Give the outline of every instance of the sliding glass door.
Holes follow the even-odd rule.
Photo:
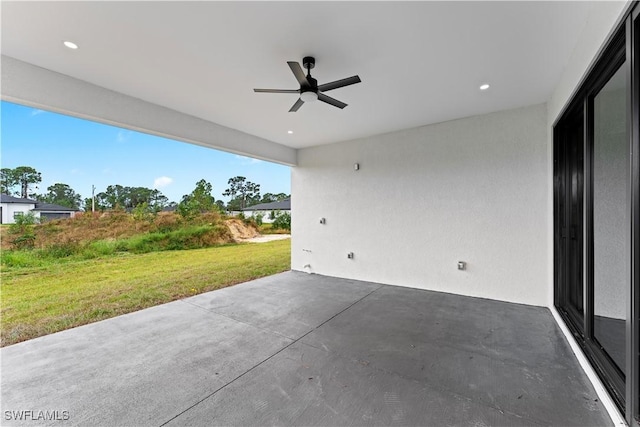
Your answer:
[[[629,120],[627,116],[629,95],[625,61],[592,98],[592,182],[592,230],[591,234],[593,303],[593,337],[608,360],[624,375],[626,368],[626,332],[627,306],[630,299],[629,270],[630,209],[627,198],[630,188]]]
[[[624,25],[618,30],[565,112],[554,127],[554,234],[555,304],[622,413],[637,416],[638,405],[629,403],[638,401],[638,365],[636,349],[639,341],[637,323],[632,314],[637,308],[632,276],[635,266],[632,261],[634,226],[632,205],[638,186],[634,184],[632,172],[638,168],[631,162],[634,149],[634,115],[637,111],[633,106],[633,73],[636,68],[631,59],[631,16]]]

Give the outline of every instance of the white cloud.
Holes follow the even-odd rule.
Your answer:
[[[45,113],[45,111],[43,110],[37,109],[33,109],[30,114],[32,117],[41,114]]]
[[[239,155],[235,155],[236,159],[240,160],[241,165],[250,165],[257,164],[262,162],[262,160],[257,159]]]
[[[120,130],[119,130],[117,134],[116,140],[121,143],[127,141],[132,133],[130,131]]]
[[[173,179],[169,177],[165,176],[160,176],[162,177],[155,178],[154,181],[154,188],[156,189],[165,187],[173,183]]]

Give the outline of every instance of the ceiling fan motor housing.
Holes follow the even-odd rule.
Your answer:
[[[313,92],[317,94],[318,88],[317,80],[310,76],[310,70],[314,68],[315,64],[315,57],[308,56],[303,58],[303,65],[307,70],[307,74],[306,79],[309,85],[301,85],[300,92],[302,94],[306,92]]]
[[[318,91],[318,87],[317,80],[312,77],[308,74],[307,79],[309,85],[302,85],[300,91],[303,92],[311,91],[316,92]]]
[[[305,69],[313,69],[315,65],[315,58],[310,56],[308,56],[303,58],[303,65]]]

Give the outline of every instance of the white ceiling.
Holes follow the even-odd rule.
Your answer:
[[[547,101],[584,27],[592,4],[586,2],[17,2],[2,1],[2,54],[116,91],[295,148],[341,141]],[[285,61],[301,61],[304,55],[316,56],[316,66],[312,73],[320,84],[358,74],[363,82],[327,93],[350,105],[343,110],[318,102],[305,104],[296,114],[287,112],[298,97],[294,94],[255,94],[252,88],[299,88]],[[61,44],[64,39],[77,43],[80,48],[72,52]],[[483,93],[477,89],[485,81],[492,87]]]

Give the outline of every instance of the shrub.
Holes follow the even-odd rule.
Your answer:
[[[117,241],[113,240],[98,240],[100,241],[95,241],[88,244],[82,253],[83,258],[88,259],[96,258],[100,256],[104,256],[111,255],[118,251],[117,248],[118,248]]]
[[[146,202],[144,202],[139,204],[134,208],[132,212],[132,216],[135,221],[145,221],[152,222],[157,212]]]
[[[18,236],[12,239],[11,242],[14,247],[18,249],[30,249],[34,248],[35,244],[35,235],[32,233],[26,233]]]
[[[276,217],[272,224],[272,228],[277,229],[291,230],[291,215],[287,212],[280,212]]]
[[[66,242],[64,243],[59,243],[51,245],[44,249],[39,249],[39,256],[46,258],[51,258],[55,259],[64,258],[77,254],[81,251],[81,247],[78,243],[74,242]]]
[[[219,211],[210,211],[208,212],[202,213],[198,218],[197,224],[207,225],[213,225],[221,223],[222,217]]]
[[[33,251],[13,250],[4,250],[0,252],[0,257],[3,268],[15,268],[36,267],[41,265],[42,261],[38,257],[34,255]]]
[[[226,227],[218,225],[194,225],[163,233],[159,232],[149,233],[132,237],[128,239],[119,241],[116,247],[120,250],[129,251],[135,253],[144,253],[167,250],[178,250],[195,249],[207,247],[226,242],[228,238],[229,231]]]
[[[15,217],[15,222],[10,225],[8,233],[14,237],[10,240],[13,246],[18,249],[30,249],[34,247],[36,237],[33,228],[38,221],[34,214],[31,212],[21,215]]]
[[[181,227],[182,224],[181,217],[172,213],[159,213],[154,219],[154,224],[157,230],[164,233],[175,230]]]
[[[253,217],[247,217],[249,218],[245,218],[242,220],[245,225],[251,226],[257,229],[258,229],[258,225],[256,219]]]

